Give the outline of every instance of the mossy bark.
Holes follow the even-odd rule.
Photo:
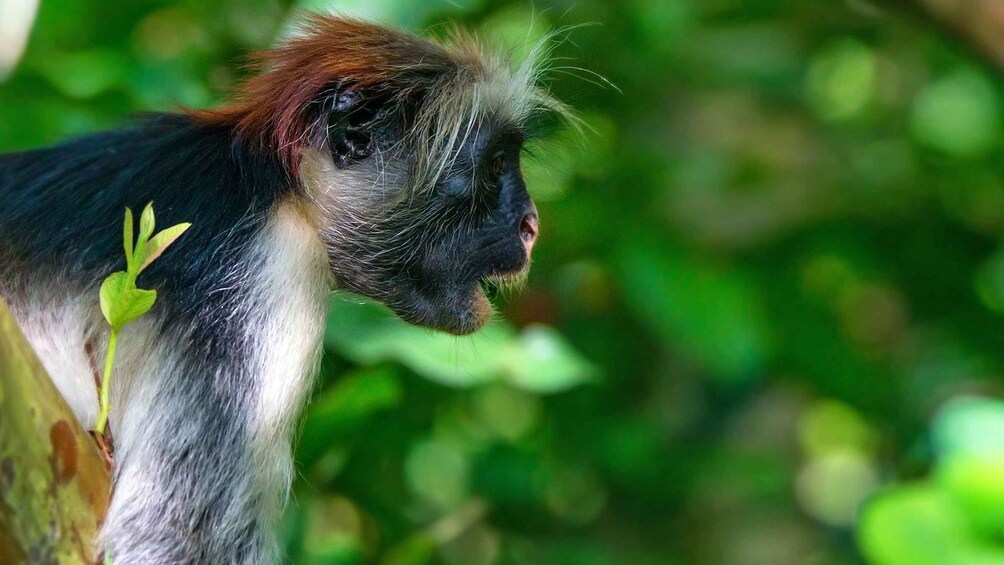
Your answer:
[[[2,302],[0,302],[0,564],[74,564],[94,562],[99,553],[95,539],[109,499],[109,472],[91,437],[83,430],[58,392]]]

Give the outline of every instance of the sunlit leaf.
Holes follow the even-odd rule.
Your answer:
[[[139,223],[139,233],[137,241],[138,249],[143,249],[145,245],[155,230],[155,216],[152,202],[149,202],[142,212]]]
[[[810,100],[819,115],[825,119],[837,120],[851,117],[861,112],[874,96],[877,71],[877,66],[873,50],[857,40],[845,38],[827,47],[814,61],[808,75],[808,83],[807,87]]]
[[[156,259],[176,240],[192,225],[189,223],[182,223],[166,229],[160,232],[155,236],[145,245],[142,256],[142,261],[139,270],[143,270]]]
[[[128,267],[131,269],[133,265],[134,257],[134,238],[135,236],[132,209],[126,207],[123,226],[123,244]]]
[[[948,458],[960,455],[1004,455],[1004,402],[995,399],[970,397],[956,400],[946,405],[938,414],[934,421],[932,432],[935,447],[941,457]]]
[[[494,322],[471,336],[458,337],[410,325],[394,317],[385,308],[369,303],[354,303],[343,298],[336,298],[332,303],[327,339],[328,344],[359,363],[371,364],[386,360],[398,361],[427,379],[449,386],[466,387],[493,381],[504,376],[515,386],[537,393],[559,392],[589,381],[597,375],[595,369],[553,330],[542,326],[532,326],[519,335],[504,323]]]
[[[535,393],[554,393],[570,389],[596,378],[597,370],[566,342],[563,337],[550,327],[535,325],[525,329],[503,357],[502,362],[508,381],[516,387]]]
[[[105,318],[108,322],[114,326],[113,309],[123,292],[127,283],[128,275],[123,271],[119,271],[108,276],[103,282],[100,289],[100,307]]]
[[[981,73],[971,70],[960,70],[928,85],[919,95],[914,105],[912,117],[913,132],[917,139],[927,145],[954,156],[967,157],[985,154],[999,143],[1002,120],[1001,107],[1001,97],[991,81]]]
[[[384,308],[370,304],[354,303],[344,298],[335,298],[329,314],[327,343],[359,363],[370,364],[384,360],[397,360],[427,379],[449,386],[470,386],[490,381],[500,376],[502,357],[515,339],[514,331],[502,324],[494,323],[474,335],[458,337],[410,325],[396,318]]]
[[[105,49],[96,48],[84,50],[69,50],[59,53],[50,53],[48,64],[36,66],[39,73],[43,76],[57,89],[68,97],[86,99],[94,97],[119,86],[126,77],[129,70],[129,61],[125,53]]]
[[[1000,479],[1004,476],[1004,452],[993,454],[961,454],[950,457],[938,464],[937,481],[953,499],[967,519],[966,523],[972,526],[973,530],[987,539],[992,539],[1004,531],[1004,482]]]
[[[150,290],[138,289],[125,272],[120,271],[111,275],[105,279],[100,288],[100,303],[102,312],[110,325],[118,329],[148,312],[156,301],[156,291]]]
[[[867,505],[861,519],[858,532],[860,546],[871,565],[998,565],[1004,562],[1004,549],[994,548],[979,541],[966,528],[966,521],[947,494],[933,487],[919,485],[901,488],[881,496]]]

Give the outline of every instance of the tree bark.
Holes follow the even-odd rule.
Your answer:
[[[58,392],[2,302],[0,302],[0,564],[66,564],[93,563],[100,553],[94,542],[109,499],[109,472],[91,437],[82,428]]]

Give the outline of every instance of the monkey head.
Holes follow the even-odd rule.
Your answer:
[[[407,322],[463,335],[477,330],[490,319],[492,309],[484,287],[519,284],[526,276],[539,229],[537,211],[524,183],[520,162],[530,123],[546,111],[567,115],[567,109],[537,85],[544,43],[534,49],[526,62],[516,66],[502,56],[488,52],[472,37],[456,33],[447,41],[435,42],[358,21],[317,15],[305,28],[303,35],[262,56],[265,72],[246,83],[236,104],[214,114],[229,118],[244,135],[257,137],[269,149],[280,152],[294,170],[310,216],[326,246],[336,287],[380,300]]]
[[[537,213],[521,174],[520,163],[524,134],[521,126],[498,115],[463,115],[464,131],[455,136],[448,147],[424,147],[428,135],[451,136],[451,131],[418,131],[420,113],[440,110],[421,106],[428,101],[395,101],[365,90],[350,89],[334,94],[327,116],[326,143],[319,149],[306,150],[301,161],[301,178],[321,219],[318,223],[328,252],[337,287],[381,300],[406,321],[459,334],[474,332],[488,320],[492,311],[483,286],[516,284],[526,276],[538,230]]]

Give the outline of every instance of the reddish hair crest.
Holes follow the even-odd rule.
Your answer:
[[[444,74],[456,70],[460,64],[442,47],[430,41],[398,31],[358,20],[316,14],[310,16],[302,26],[301,33],[277,48],[260,52],[252,56],[252,68],[258,73],[240,84],[231,103],[215,110],[189,110],[189,115],[199,122],[232,127],[239,139],[258,144],[264,150],[277,152],[288,167],[295,170],[300,150],[309,140],[315,117],[311,115],[311,106],[327,88],[340,83],[390,92],[396,95],[415,92]]]

